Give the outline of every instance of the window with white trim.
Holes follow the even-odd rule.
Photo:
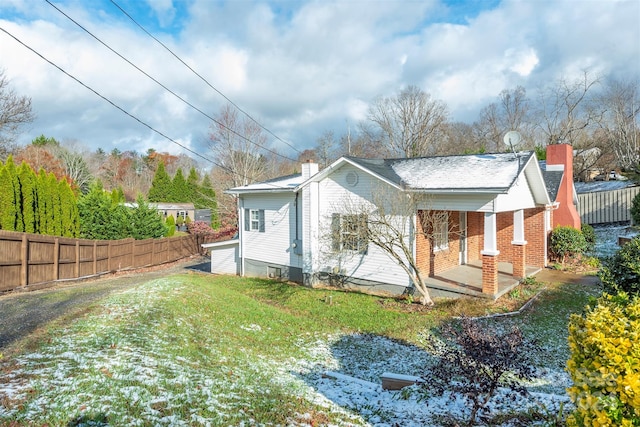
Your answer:
[[[352,215],[333,213],[331,222],[332,236],[332,249],[336,252],[344,250],[357,252],[362,254],[366,254],[368,249],[368,219],[366,214],[360,214]]]
[[[265,232],[265,213],[264,209],[245,209],[245,216],[244,220],[245,224],[244,231],[252,231]]]
[[[440,212],[434,222],[433,233],[434,251],[439,251],[448,249],[449,239],[449,217],[448,212]]]

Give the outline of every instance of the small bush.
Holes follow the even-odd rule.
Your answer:
[[[640,298],[636,296],[632,298],[625,293],[621,293],[616,296],[606,294],[599,299],[596,304],[588,308],[583,316],[572,315],[569,326],[569,346],[572,354],[566,366],[573,380],[573,386],[566,390],[577,408],[567,421],[568,425],[577,426],[604,425],[640,426],[640,344]]]
[[[560,261],[564,264],[568,258],[579,258],[587,249],[587,243],[583,234],[580,230],[567,226],[559,226],[552,231],[550,237],[550,250],[551,254],[555,259]]]
[[[640,224],[640,193],[639,193],[633,198],[632,203],[630,210],[634,225]]]
[[[596,237],[594,229],[591,225],[587,224],[581,224],[581,231],[587,244],[586,248],[586,252],[593,252],[595,249]]]
[[[169,215],[166,220],[165,223],[167,227],[167,232],[166,236],[169,237],[175,235],[176,229],[175,221],[173,216]]]
[[[190,234],[205,235],[209,235],[214,233],[214,231],[207,222],[201,221],[196,221],[192,222],[187,222],[187,229]]]
[[[608,292],[613,293],[617,293],[623,291],[632,294],[640,294],[640,237],[635,237],[623,246],[610,258],[604,261],[604,264],[599,273],[600,279]]]
[[[483,326],[480,322],[467,318],[462,318],[459,326],[449,325],[443,329],[444,343],[432,336],[428,341],[439,360],[426,376],[422,386],[425,394],[444,395],[447,391],[452,399],[463,396],[471,410],[469,425],[473,425],[480,410],[484,409],[500,387],[506,389],[507,393],[527,395],[527,391],[521,381],[533,379],[536,370],[531,363],[531,353],[537,350],[537,346],[534,342],[525,340],[520,329],[516,327],[505,333],[498,333],[494,330]]]

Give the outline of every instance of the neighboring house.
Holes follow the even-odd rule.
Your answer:
[[[157,203],[153,202],[148,205],[158,210],[165,220],[169,216],[173,216],[176,222],[180,216],[184,221],[188,217],[192,222],[196,218],[194,205],[191,203]]]
[[[412,293],[412,284],[406,272],[384,252],[359,236],[358,227],[367,226],[366,216],[355,216],[346,208],[345,199],[370,201],[380,189],[401,194],[418,194],[428,196],[412,215],[413,226],[407,238],[421,272],[425,277],[432,296],[459,296],[463,294],[496,298],[517,284],[518,280],[543,268],[547,262],[547,235],[557,218],[573,218],[573,195],[572,178],[571,147],[561,144],[558,156],[548,153],[547,174],[555,180],[549,189],[534,152],[397,159],[367,159],[343,157],[320,172],[315,163],[303,163],[302,173],[227,190],[238,197],[240,228],[238,239],[222,248],[226,252],[218,254],[216,246],[206,245],[212,252],[212,265],[216,264],[218,271],[235,271],[244,276],[268,277],[298,282],[311,286],[326,282],[391,294]],[[429,239],[422,233],[420,217],[436,212],[441,223],[433,225],[437,235]],[[220,268],[221,258],[235,261],[237,265]],[[562,169],[555,163],[558,157],[563,159]]]

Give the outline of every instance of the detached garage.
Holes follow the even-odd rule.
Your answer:
[[[209,250],[211,255],[211,272],[218,274],[240,275],[239,248],[239,239],[234,239],[220,242],[201,244],[202,247]]]

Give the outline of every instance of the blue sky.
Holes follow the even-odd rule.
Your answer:
[[[522,85],[531,94],[548,84],[577,77],[585,70],[603,77],[640,79],[640,1],[591,0],[417,1],[389,0],[309,1],[115,0],[119,5],[234,102],[299,151],[312,147],[323,133],[330,130],[340,137],[366,118],[366,109],[376,97],[393,95],[408,85],[415,85],[447,104],[452,120],[473,122],[481,108],[495,101],[500,91]],[[196,152],[205,152],[210,120],[173,96],[106,49],[43,0],[0,0],[0,27],[146,123]],[[76,141],[90,149],[148,150],[180,152],[180,147],[155,134],[57,70],[4,33],[0,31],[0,65],[18,93],[31,97],[37,119],[21,137],[23,145],[42,133],[62,141]],[[211,117],[227,102],[139,29],[109,1],[51,0],[56,6],[132,62]],[[295,158],[297,151],[271,137],[271,147]]]

